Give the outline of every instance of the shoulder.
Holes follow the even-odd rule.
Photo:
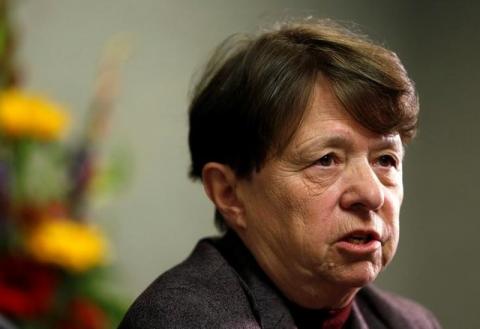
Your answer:
[[[360,290],[355,300],[357,306],[367,322],[374,318],[378,321],[389,324],[388,328],[403,328],[434,329],[440,329],[441,327],[434,315],[427,309],[423,306],[413,301],[390,292],[385,291],[372,285],[370,285]]]
[[[197,245],[191,255],[183,262],[160,276],[141,294],[129,309],[118,329],[179,328],[221,328],[229,319],[242,318],[246,320],[253,318],[248,301],[236,274],[213,245],[206,240],[202,240]]]

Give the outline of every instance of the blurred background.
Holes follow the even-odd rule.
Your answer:
[[[61,103],[69,105],[75,120],[83,120],[91,98],[100,54],[106,43],[120,33],[130,44],[131,56],[122,69],[121,86],[106,147],[127,147],[133,163],[131,183],[111,204],[94,206],[94,216],[108,234],[119,270],[115,287],[131,301],[157,276],[187,256],[199,238],[216,233],[213,224],[213,208],[204,195],[201,185],[188,180],[187,116],[188,96],[193,74],[199,71],[213,48],[228,35],[241,31],[254,31],[256,27],[286,16],[308,16],[327,17],[358,24],[365,33],[397,52],[418,87],[421,104],[421,124],[417,140],[408,149],[405,167],[405,200],[401,220],[401,240],[396,259],[378,281],[379,285],[414,299],[432,309],[446,328],[480,328],[480,318],[476,309],[480,298],[480,248],[477,236],[480,230],[480,194],[478,190],[480,182],[480,66],[479,2],[467,1],[281,0],[247,1],[189,0],[62,0],[16,1],[14,18],[18,33],[18,56],[28,89],[43,91]]]

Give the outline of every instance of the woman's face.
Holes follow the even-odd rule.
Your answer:
[[[243,179],[238,182],[237,191],[244,208],[242,216],[245,228],[237,231],[263,269],[282,290],[306,289],[312,294],[326,286],[359,288],[374,280],[395,254],[399,236],[399,212],[403,197],[402,168],[403,148],[399,134],[385,136],[371,132],[352,119],[338,102],[328,86],[318,84],[312,103],[292,142],[280,156],[268,160],[260,172],[254,172],[250,179]],[[283,287],[290,284],[296,287]]]

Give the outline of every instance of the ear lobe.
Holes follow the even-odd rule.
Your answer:
[[[243,229],[247,227],[243,217],[243,209],[242,204],[237,196],[236,189],[237,178],[233,170],[229,166],[214,162],[210,162],[205,164],[202,170],[202,182],[206,193],[210,199],[215,205],[218,210],[226,220],[228,226],[235,230]]]

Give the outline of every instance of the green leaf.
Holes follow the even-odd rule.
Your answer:
[[[24,176],[24,188],[25,198],[36,203],[45,203],[50,201],[63,200],[67,191],[68,184],[67,169],[67,164],[62,150],[56,144],[42,144],[36,143],[30,150],[29,160],[25,167],[23,174]]]

